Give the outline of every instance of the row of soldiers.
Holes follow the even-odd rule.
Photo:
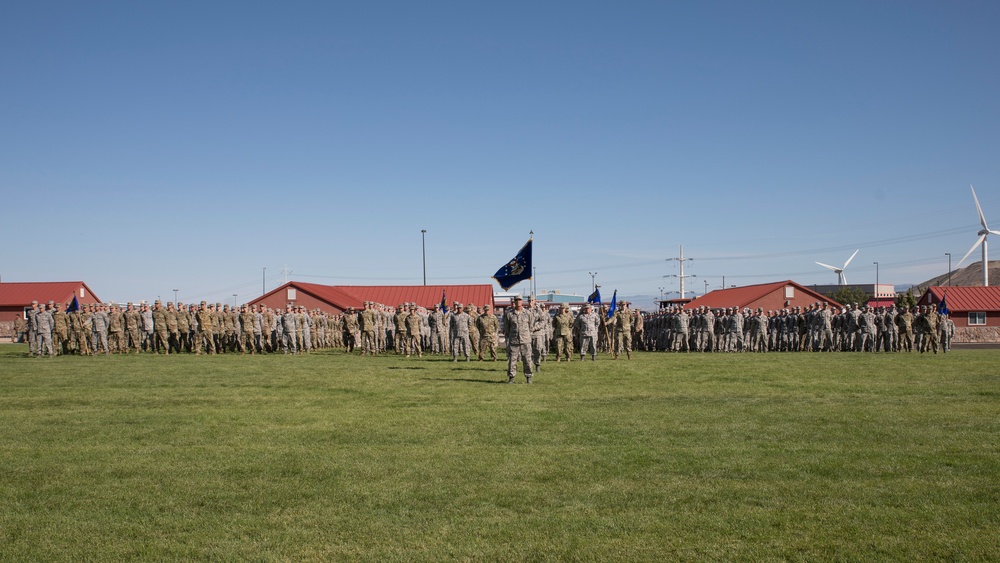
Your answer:
[[[451,355],[453,359],[496,359],[501,325],[490,304],[479,307],[454,302],[450,308],[439,307],[425,308],[406,302],[394,308],[367,301],[361,311],[350,309],[340,316],[289,304],[283,312],[260,305],[238,307],[202,302],[198,305],[166,303],[90,304],[65,312],[61,303],[38,304],[36,300],[26,314],[27,320],[15,325],[15,333],[28,342],[31,356],[64,354],[189,353],[304,353],[315,349],[340,347],[349,352],[360,350],[361,355],[374,355],[392,350],[399,354],[422,356],[425,351],[434,354]],[[558,315],[551,315],[546,307],[531,298],[533,363],[543,363],[551,347],[567,359],[581,344],[581,329],[565,305]],[[594,340],[596,350],[631,353],[631,329],[622,330],[622,326],[642,325],[642,318],[629,312],[624,302],[610,319],[605,308],[596,316],[598,332]]]
[[[642,349],[659,351],[740,352],[799,351],[910,352],[950,351],[955,329],[954,322],[945,314],[939,313],[934,306],[907,308],[892,306],[875,308],[865,305],[849,304],[842,308],[830,307],[828,303],[818,302],[805,307],[795,307],[769,311],[732,308],[712,309],[704,306],[693,309],[673,308],[646,315],[645,324],[648,329],[641,343]]]

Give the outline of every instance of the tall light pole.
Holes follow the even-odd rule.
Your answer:
[[[262,295],[266,293],[266,267],[263,267],[262,276]]]
[[[237,303],[237,298],[238,294],[233,293],[234,301],[233,306],[236,307]]]
[[[179,289],[173,289],[174,294],[175,292],[174,304],[175,308],[177,305],[178,297],[177,297]]]
[[[660,295],[660,301],[664,300],[663,299],[663,293],[665,288],[663,287],[658,287]]]
[[[595,279],[597,274],[597,272],[588,272],[590,276],[591,274],[592,280],[592,294],[594,290],[595,292],[596,290],[596,283]],[[662,287],[661,289],[661,299],[662,297]]]
[[[876,266],[876,283],[874,289],[874,295],[876,302],[876,308],[879,303],[879,296],[878,292],[879,288],[879,263],[876,261],[872,263]]]
[[[948,258],[948,286],[951,286],[951,277],[952,273],[951,260],[951,253],[945,253],[945,254]]]
[[[707,294],[708,292],[708,288],[709,284],[708,280],[706,280],[704,281],[705,287],[704,294]]]
[[[427,282],[426,273],[426,248],[425,241],[426,229],[421,229],[422,237],[422,243],[423,265],[423,285],[425,286],[427,285],[426,280]]]

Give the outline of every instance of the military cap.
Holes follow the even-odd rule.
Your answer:
[[[522,297],[520,295],[516,295],[512,297],[512,301],[522,301]]]
[[[54,303],[54,301],[53,300],[49,300],[48,303],[48,305],[53,305]]]
[[[38,303],[38,301],[36,300],[34,300],[30,303],[33,305],[37,305]]]
[[[568,304],[564,303],[562,305],[561,303],[560,309],[568,309],[570,308]]]

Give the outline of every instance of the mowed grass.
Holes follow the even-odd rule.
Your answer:
[[[958,350],[946,356],[907,354],[637,354],[633,361],[546,363],[532,385],[504,385],[506,363],[452,363],[441,358],[359,357],[331,351],[304,356],[152,356],[28,359],[23,346],[0,345],[0,560],[15,560],[541,560],[629,561],[696,560],[1000,560],[1000,350]]]

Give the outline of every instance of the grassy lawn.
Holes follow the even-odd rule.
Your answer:
[[[958,350],[948,355],[884,354],[637,354],[633,361],[546,363],[532,385],[504,385],[506,363],[452,363],[439,358],[359,357],[331,351],[307,356],[160,356],[29,359],[23,346],[0,345],[0,560],[493,560],[1000,560],[1000,350]]]

